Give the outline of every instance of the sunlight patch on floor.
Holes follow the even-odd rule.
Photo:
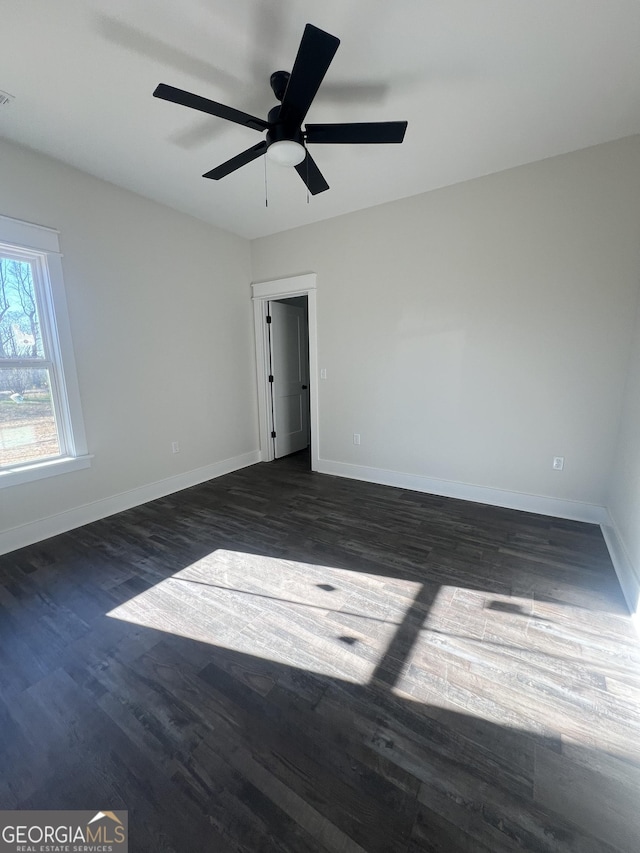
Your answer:
[[[615,623],[577,605],[537,597],[532,591],[515,594],[409,581],[401,578],[221,549],[215,551],[111,610],[108,616],[281,665],[359,685],[371,684],[425,707],[460,712],[487,722],[544,737],[551,731],[564,731],[563,741],[601,749],[613,755],[640,758],[640,745],[631,743],[630,733],[617,711],[617,705],[640,698],[640,650],[627,646],[622,656]],[[594,685],[598,692],[597,704],[592,699]]]
[[[576,604],[538,598],[536,593],[518,595],[443,586],[429,613],[410,657],[392,689],[395,696],[435,709],[463,713],[492,724],[522,730],[544,739],[554,732],[563,731],[562,743],[600,749],[618,758],[640,760],[640,745],[619,710],[619,702],[640,702],[640,650],[619,642],[626,629],[624,618],[619,618],[620,637],[611,614],[588,610]]]
[[[363,572],[305,563],[235,551],[219,549],[108,612],[110,617],[313,672],[360,684],[369,682],[395,635],[407,611],[423,586],[419,583]]]

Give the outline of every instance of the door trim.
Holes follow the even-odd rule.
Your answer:
[[[268,341],[266,331],[266,320],[267,304],[269,300],[299,296],[307,296],[308,316],[310,429],[311,435],[311,469],[317,472],[319,456],[319,399],[317,383],[318,378],[316,293],[317,273],[309,273],[296,276],[252,283],[252,297],[254,312],[254,324],[260,447],[261,461],[272,461],[274,457],[273,441],[271,439],[272,423],[271,408],[269,404],[268,369]]]

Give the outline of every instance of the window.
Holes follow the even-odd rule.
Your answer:
[[[0,216],[0,487],[88,466],[75,368],[67,317],[57,233],[49,229]]]

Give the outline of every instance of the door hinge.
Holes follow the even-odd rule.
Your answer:
[[[271,324],[272,319],[270,315],[267,315],[266,318],[266,322],[267,324]]]
[[[276,438],[276,432],[274,431],[271,432],[271,437],[274,438]]]
[[[271,383],[273,383],[274,379],[274,377],[273,375],[269,375],[268,380]]]

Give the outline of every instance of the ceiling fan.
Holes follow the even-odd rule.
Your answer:
[[[159,84],[152,95],[156,97],[194,109],[243,125],[259,132],[267,131],[265,139],[203,175],[203,177],[219,180],[265,153],[273,161],[285,166],[294,166],[313,196],[330,188],[307,149],[307,144],[347,144],[402,143],[407,126],[407,121],[327,124],[306,124],[303,130],[303,122],[340,43],[338,38],[308,23],[304,31],[292,71],[275,71],[270,78],[270,84],[276,98],[281,103],[270,110],[265,120],[208,99],[165,84]]]

